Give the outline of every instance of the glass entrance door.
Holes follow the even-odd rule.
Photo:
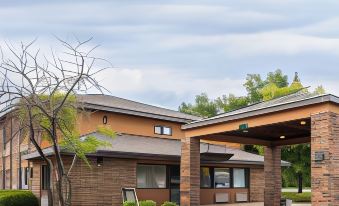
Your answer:
[[[180,202],[180,166],[174,165],[176,166],[170,166],[170,201],[173,202],[177,203],[179,206]]]

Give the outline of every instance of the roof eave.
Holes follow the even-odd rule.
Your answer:
[[[162,115],[155,114],[143,112],[132,110],[123,109],[119,108],[111,107],[99,105],[94,104],[84,103],[84,108],[89,109],[99,110],[111,112],[126,114],[137,116],[147,117],[150,118],[164,120],[170,121],[172,122],[187,123],[191,121],[195,121],[197,119],[190,119],[174,117]]]
[[[279,105],[275,105],[270,107],[262,108],[254,110],[228,116],[217,118],[203,120],[192,122],[181,126],[183,130],[188,129],[219,123],[230,121],[238,119],[246,118],[251,116],[255,116],[280,111],[290,109],[317,104],[321,103],[330,102],[337,104],[339,104],[339,97],[329,94],[325,95],[324,95],[308,98],[308,99],[285,103]]]

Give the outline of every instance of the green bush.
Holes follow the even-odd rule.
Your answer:
[[[173,202],[169,202],[168,201],[164,202],[161,206],[179,206],[175,203]]]
[[[136,206],[136,203],[132,201],[125,201],[123,204],[123,206]]]
[[[37,206],[39,205],[38,200],[31,191],[25,190],[1,190],[0,193],[0,206]]]
[[[139,201],[139,206],[156,206],[156,202],[155,202],[151,200],[145,200],[143,201]]]
[[[282,192],[282,197],[285,199],[290,199],[294,202],[311,202],[311,192],[295,193],[297,192]]]

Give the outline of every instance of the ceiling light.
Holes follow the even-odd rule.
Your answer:
[[[280,139],[285,139],[285,136],[280,136]]]
[[[302,125],[306,125],[306,121],[301,121],[300,124]]]

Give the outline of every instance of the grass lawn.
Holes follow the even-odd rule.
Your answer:
[[[311,192],[295,193],[297,192],[282,192],[282,198],[289,199],[290,199],[294,202],[311,202]]]

